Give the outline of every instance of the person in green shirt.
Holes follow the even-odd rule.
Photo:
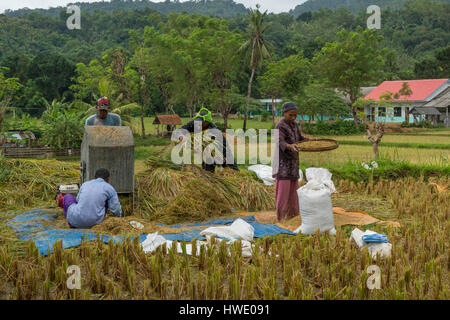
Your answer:
[[[201,108],[194,118],[183,126],[180,128],[186,130],[191,133],[194,133],[195,122],[200,122],[202,131],[210,129],[219,129],[213,122],[212,115],[210,111],[206,108]],[[228,144],[225,136],[222,136],[222,145],[223,143],[222,153],[224,161],[221,167],[228,167],[234,170],[239,171],[237,164],[236,164],[232,155],[232,150]],[[216,165],[215,163],[209,164],[202,162],[202,168],[207,171],[214,173]],[[229,157],[231,161],[227,164],[227,153],[232,156]],[[179,136],[180,141],[184,140],[183,136]]]
[[[107,126],[121,126],[121,119],[119,115],[114,113],[109,113],[110,107],[110,103],[108,97],[100,97],[97,102],[97,114],[93,115],[86,119],[85,126],[96,126],[100,125]]]

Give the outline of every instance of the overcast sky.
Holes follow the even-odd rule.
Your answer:
[[[9,9],[13,10],[22,8],[26,7],[31,8],[45,8],[63,6],[69,3],[78,2],[97,2],[93,0],[47,0],[18,0],[12,1],[4,0],[0,0],[0,13],[3,13],[5,9]],[[261,4],[261,9],[276,13],[284,12],[288,12],[290,9],[294,9],[296,5],[301,4],[307,0],[234,0],[235,2],[244,4],[247,8],[249,7],[254,8],[257,3]],[[161,2],[165,0],[150,0],[153,2]],[[180,1],[184,3],[184,0]]]

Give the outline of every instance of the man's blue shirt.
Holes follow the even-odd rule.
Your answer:
[[[97,114],[93,115],[86,119],[85,124],[85,125],[90,126],[104,125],[105,126],[121,126],[121,119],[119,115],[114,113],[108,113],[105,120],[101,120],[98,116]]]
[[[67,220],[73,227],[80,228],[89,228],[102,222],[104,219],[106,211],[106,204],[112,214],[116,216],[122,216],[122,210],[117,193],[112,186],[101,178],[97,178],[86,182],[82,185],[76,198],[78,203],[70,206],[67,211]]]

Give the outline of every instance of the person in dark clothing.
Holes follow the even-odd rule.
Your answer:
[[[302,136],[296,121],[297,113],[297,105],[292,102],[288,102],[283,105],[282,110],[284,118],[274,127],[279,130],[279,138],[276,144],[278,151],[275,155],[279,158],[274,159],[273,176],[276,180],[276,198],[277,216],[279,221],[292,218],[293,217],[299,215],[299,206],[297,193],[299,174],[299,155],[296,143],[305,140],[309,139]]]
[[[218,127],[214,124],[212,119],[211,112],[206,108],[202,108],[193,119],[183,126],[181,128],[186,130],[191,133],[194,133],[195,122],[200,121],[202,130],[203,131],[210,129],[218,129]],[[222,136],[223,140],[223,148],[222,152],[223,158],[223,167],[229,167],[235,170],[239,171],[238,167],[234,160],[234,157],[232,156],[232,152],[226,140],[226,136]],[[208,164],[204,162],[202,164],[202,168],[210,172],[215,172],[215,168],[217,164]],[[227,154],[231,161],[232,158],[232,163],[227,163]],[[180,140],[182,140],[184,136],[180,136]],[[214,135],[212,138],[214,139]]]

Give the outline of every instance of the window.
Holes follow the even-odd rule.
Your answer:
[[[386,108],[384,107],[378,107],[378,116],[381,117],[387,116],[386,115]]]
[[[402,115],[402,108],[400,107],[395,107],[394,110],[394,117],[401,117]]]

